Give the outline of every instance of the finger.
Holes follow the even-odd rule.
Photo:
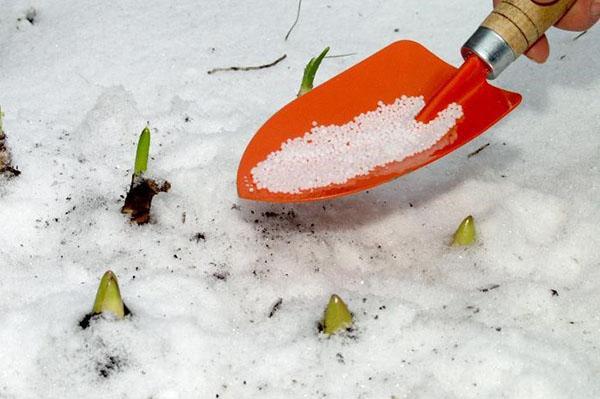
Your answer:
[[[580,31],[587,30],[599,20],[600,16],[597,10],[598,6],[597,5],[593,8],[593,3],[599,3],[595,0],[577,0],[573,6],[569,10],[555,25],[557,27],[561,29],[575,31]],[[557,0],[535,0],[536,3],[541,4],[552,4]]]
[[[538,39],[525,53],[526,56],[532,60],[538,63],[544,63],[548,59],[549,53],[549,45],[547,37],[544,35]]]

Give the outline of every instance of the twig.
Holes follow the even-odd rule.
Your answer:
[[[326,58],[339,58],[351,56],[358,54],[354,52],[355,53],[349,53],[334,55],[330,55],[323,57]]]
[[[217,72],[228,71],[249,71],[262,69],[266,68],[271,67],[277,64],[287,57],[285,53],[284,55],[272,62],[267,64],[256,66],[236,66],[221,68],[215,68],[206,72],[209,74],[213,74]]]
[[[284,39],[284,41],[287,41],[292,31],[295,27],[299,19],[301,8],[302,0],[298,0],[298,5],[297,12],[295,20],[287,33]]]
[[[582,32],[575,37],[574,37],[573,41],[576,41],[577,40],[588,32],[587,30],[586,30]]]
[[[478,290],[485,293],[492,290],[499,288],[501,286],[498,284],[492,284],[486,287],[480,288]]]
[[[468,159],[469,158],[476,155],[482,151],[490,145],[490,143],[486,143],[486,144],[482,146],[473,152],[467,155]]]
[[[274,315],[279,309],[282,304],[283,300],[282,298],[278,298],[278,300],[274,303],[268,316],[270,318],[272,318]]]

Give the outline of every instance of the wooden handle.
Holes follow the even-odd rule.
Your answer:
[[[576,0],[558,0],[548,5],[541,5],[536,3],[532,0],[502,0],[480,26],[493,30],[505,40],[512,49],[516,58],[524,52],[532,45],[553,25],[566,13]]]

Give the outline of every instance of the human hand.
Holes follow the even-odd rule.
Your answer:
[[[594,25],[600,18],[600,0],[577,0],[567,13],[554,25],[561,29],[573,31],[583,31],[588,29]],[[545,34],[525,52],[526,56],[536,62],[541,63],[545,62],[549,55],[549,43]],[[557,0],[530,0],[542,5],[554,3]],[[493,0],[494,7],[502,0]]]

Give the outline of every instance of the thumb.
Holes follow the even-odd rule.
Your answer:
[[[542,35],[525,53],[528,58],[538,63],[544,63],[547,59],[549,55],[549,44],[546,35]]]

